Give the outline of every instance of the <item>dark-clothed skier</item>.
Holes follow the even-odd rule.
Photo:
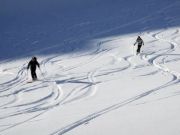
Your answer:
[[[36,57],[32,57],[32,58],[28,64],[27,70],[28,69],[30,68],[31,72],[31,75],[33,80],[37,80],[36,69],[36,67],[37,65],[40,69],[40,66],[38,62]]]
[[[142,45],[144,45],[144,41],[142,40],[140,36],[139,35],[135,43],[134,42],[134,47],[137,43],[138,45],[136,54],[139,54],[141,49]]]

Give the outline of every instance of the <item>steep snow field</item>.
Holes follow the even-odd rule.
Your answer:
[[[0,134],[5,135],[59,135],[63,134],[72,135],[165,135],[180,135],[180,97],[180,13],[180,4],[179,0],[140,0],[136,1],[124,0],[58,0],[47,1],[5,0],[7,1],[0,1],[0,21],[0,128]],[[36,56],[41,66],[41,70],[37,69],[37,72],[39,80],[32,83],[26,83],[31,79],[29,70],[27,72],[27,65],[32,56]],[[133,45],[139,34],[146,44],[142,47],[142,53],[136,57],[135,53],[136,49]]]

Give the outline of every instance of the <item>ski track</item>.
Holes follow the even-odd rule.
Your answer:
[[[160,90],[164,88],[172,85],[170,80],[170,82],[167,83],[154,89],[148,91],[136,96],[122,102],[118,103],[106,108],[94,113],[87,116],[71,124],[66,126],[67,127],[64,127],[57,131],[49,135],[60,135],[65,134],[65,133],[70,131],[71,130],[88,122],[96,118],[101,116],[102,115],[112,111],[120,108],[133,102],[138,100],[151,94],[156,91]]]
[[[11,101],[3,105],[1,105],[1,109],[4,109],[19,108],[18,111],[12,112],[8,114],[2,115],[1,114],[0,119],[6,119],[11,117],[15,117],[22,114],[28,113],[32,113],[37,111],[40,112],[45,110],[46,111],[52,108],[61,104],[65,104],[76,100],[82,99],[89,96],[93,96],[96,92],[96,83],[94,79],[94,75],[96,72],[96,70],[88,73],[87,77],[89,81],[86,86],[82,88],[78,87],[76,91],[80,92],[85,90],[87,91],[83,92],[80,96],[75,96],[69,98],[73,92],[74,92],[72,89],[72,93],[71,92],[67,98],[61,99],[63,96],[63,91],[60,84],[57,83],[57,79],[46,78],[39,83],[33,86],[27,87],[23,84],[27,81],[26,80],[27,73],[25,72],[27,63],[25,63],[21,69],[18,72],[16,77],[4,83],[0,84],[1,86],[1,98],[4,97],[13,97],[15,98]],[[40,86],[45,83],[48,84],[51,88],[52,92],[48,95],[42,98],[35,101],[23,104],[24,103],[17,105],[11,105],[18,101],[23,94],[33,91],[40,88],[47,87],[49,86]],[[100,51],[102,42],[97,44],[97,49],[93,52],[91,53],[92,57],[90,61],[83,63],[78,64],[82,66],[83,66],[92,62],[96,59],[101,56],[104,51],[104,50]],[[52,56],[40,62],[40,63],[43,67],[46,76],[47,72],[46,65],[48,65],[54,59],[58,57],[59,56]],[[37,117],[33,117],[22,122],[13,124],[11,125],[6,125],[7,128],[0,129],[0,132],[2,132],[19,125],[24,123]],[[66,69],[65,73],[66,72],[74,69],[79,66],[76,65],[67,69]],[[25,86],[24,89],[20,87]],[[61,60],[56,60],[59,61]]]
[[[76,59],[74,58],[89,56],[90,54],[91,58],[87,61],[78,63],[78,64],[68,67],[66,67],[63,71],[59,70],[61,72],[63,72],[68,75],[68,79],[60,80],[61,76],[50,77],[46,74],[48,74],[47,65],[55,64],[56,67],[58,62],[62,61],[62,59],[59,55],[52,56],[45,59],[40,62],[44,70],[43,80],[38,82],[33,86],[27,86],[25,85],[27,77],[26,67],[27,63],[24,64],[19,70],[16,76],[12,79],[0,84],[0,97],[3,98],[14,97],[9,101],[4,104],[0,105],[0,109],[7,109],[18,108],[18,111],[11,112],[7,114],[0,115],[0,119],[4,119],[17,116],[28,113],[32,114],[36,112],[37,114],[20,122],[7,125],[0,125],[0,131],[1,133],[17,126],[28,122],[42,115],[48,111],[48,110],[61,105],[65,105],[76,101],[80,101],[91,97],[95,95],[98,89],[98,83],[105,83],[97,81],[97,78],[101,76],[106,76],[113,73],[121,72],[133,69],[134,65],[132,61],[134,55],[130,55],[120,58],[128,64],[123,67],[119,67],[117,68],[104,70],[103,67],[98,67],[94,70],[90,71],[80,77],[76,74],[73,75],[71,72],[76,69],[85,66],[94,62],[99,58],[107,54],[111,50],[105,49],[104,50],[102,46],[106,43],[113,41],[114,40],[106,40],[97,43],[96,50],[95,50],[84,55],[71,56],[63,60]],[[73,129],[99,117],[107,113],[120,108],[145,97],[151,94],[164,88],[169,87],[176,84],[180,82],[180,73],[176,71],[171,70],[164,65],[169,62],[180,61],[179,58],[169,61],[166,60],[168,56],[172,56],[177,54],[172,54],[175,49],[180,47],[180,45],[176,43],[176,39],[178,38],[177,34],[179,34],[179,29],[170,35],[175,37],[170,40],[164,39],[159,36],[167,30],[163,30],[157,33],[153,34],[149,32],[147,34],[155,39],[149,43],[153,44],[155,42],[165,42],[169,44],[169,48],[164,48],[161,50],[147,54],[143,53],[140,58],[149,63],[146,65],[139,65],[135,68],[143,68],[147,66],[153,66],[158,69],[148,74],[142,75],[143,76],[153,75],[161,71],[167,73],[172,76],[172,80],[153,89],[147,91],[121,102],[112,105],[89,115],[55,131],[50,135],[61,135],[66,133]],[[52,91],[49,94],[33,102],[21,103],[14,105],[13,104],[19,101],[23,95],[23,94],[38,90],[47,87]],[[99,32],[93,35],[95,38],[95,36],[114,31],[148,19],[151,19],[153,15],[151,15],[144,18],[139,19],[121,26],[110,29],[106,31]],[[77,84],[78,86],[74,88],[68,93],[65,95],[65,91],[62,86],[70,83]],[[118,56],[114,55],[113,58],[115,63],[120,61]],[[158,12],[160,13],[174,5],[174,3],[168,7]],[[81,41],[78,39],[76,40],[69,40],[68,43]],[[14,73],[8,72],[0,72],[0,74],[12,74]],[[39,51],[44,51],[52,48],[51,46],[50,48],[46,48]],[[53,45],[54,48],[58,47],[58,45]],[[91,38],[88,35],[85,39]],[[84,80],[87,79],[87,81]]]
[[[153,75],[160,71],[167,73],[172,76],[172,80],[171,80],[165,84],[163,84],[155,89],[149,90],[148,91],[136,96],[124,101],[106,108],[104,109],[89,115],[85,117],[60,129],[51,134],[52,135],[60,135],[64,134],[69,131],[90,121],[96,118],[113,110],[119,109],[119,108],[138,100],[147,96],[155,92],[163,89],[164,88],[172,86],[180,82],[180,74],[179,72],[170,70],[169,68],[164,65],[167,63],[166,59],[168,56],[172,56],[177,54],[172,54],[175,49],[180,46],[175,42],[175,40],[177,37],[171,40],[167,40],[159,37],[158,35],[159,35],[166,31],[161,31],[157,33],[151,35],[154,39],[154,41],[150,43],[162,41],[167,43],[170,45],[169,48],[166,48],[162,50],[160,50],[156,53],[154,52],[150,54],[143,54],[140,56],[142,60],[144,60],[146,61],[151,65],[157,68],[157,71],[153,71],[152,73],[146,75]],[[133,62],[132,64],[131,60],[133,56],[128,56],[124,58],[129,64],[128,63],[127,69],[129,69],[131,67],[133,67]],[[179,33],[179,30],[177,30],[171,35],[175,35]],[[160,57],[161,59],[160,63],[159,60],[157,63],[157,59],[158,61]],[[175,59],[178,61],[179,61],[179,59]]]
[[[163,57],[162,62],[163,64],[165,60],[168,56],[168,53],[172,53],[173,52],[176,47],[177,49],[178,44],[173,41],[160,38],[158,35],[159,35],[165,31],[160,31],[162,32],[159,32],[155,34],[152,35],[152,37],[153,37],[157,40],[158,40],[169,43],[170,45],[169,49],[165,50],[166,51],[153,57],[149,59],[148,60],[148,62],[158,68],[158,69],[164,71],[162,72],[167,72],[171,75],[173,76],[174,80],[179,81],[180,73],[176,72],[177,71],[172,71],[165,66],[164,64],[162,65],[156,62],[156,58],[157,59],[163,56],[164,58]],[[148,59],[145,58],[147,58],[144,54],[142,57],[142,58],[146,60]],[[174,32],[176,33],[179,31]]]

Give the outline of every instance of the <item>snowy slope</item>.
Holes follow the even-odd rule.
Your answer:
[[[145,1],[141,0],[136,1],[124,0],[48,0],[31,1],[22,0],[8,0],[0,2],[0,21],[0,128],[0,134],[7,135],[59,135],[63,134],[72,135],[117,135],[121,134],[126,135],[180,135],[180,105],[179,92],[180,78],[180,3],[178,0],[149,0]],[[26,83],[31,79],[30,72],[26,70],[28,62],[33,55],[37,56],[41,66],[41,71],[37,70],[39,80],[32,83]],[[141,35],[145,43],[142,49],[142,53],[138,56],[134,55],[136,49],[133,45],[138,35]]]

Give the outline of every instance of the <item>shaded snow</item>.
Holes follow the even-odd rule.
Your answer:
[[[0,22],[0,61],[0,134],[7,135],[21,134],[30,135],[59,135],[63,134],[72,135],[97,135],[122,134],[127,135],[131,134],[138,135],[179,135],[180,131],[179,126],[180,122],[179,117],[180,109],[179,105],[180,59],[180,18],[179,13],[180,2],[177,0],[151,0],[145,1],[115,0],[111,1],[93,0],[80,0],[72,1],[68,0],[38,1],[25,1],[19,0],[13,1],[7,0],[0,3],[0,18],[4,20]],[[26,70],[28,62],[32,55],[36,55],[41,66],[41,70],[37,70],[39,80],[32,83],[26,83],[31,79],[30,72]],[[140,55],[134,55],[136,48],[132,46],[139,34],[145,42]]]

